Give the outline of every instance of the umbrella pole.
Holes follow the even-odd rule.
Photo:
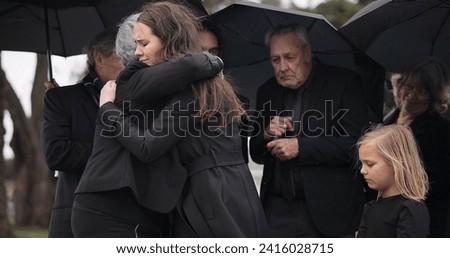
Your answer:
[[[54,82],[53,73],[52,74],[51,50],[50,33],[49,28],[48,11],[47,0],[44,0],[44,10],[45,20],[46,40],[47,53],[48,71],[48,79],[50,82]]]

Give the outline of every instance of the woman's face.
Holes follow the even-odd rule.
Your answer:
[[[148,26],[140,22],[136,22],[134,29],[134,36],[136,44],[136,48],[135,53],[139,60],[140,61],[150,66],[158,64],[163,61],[157,58],[159,52],[162,50],[163,46],[161,39],[155,35],[153,33],[152,29]]]
[[[430,106],[430,97],[428,91],[422,86],[418,84],[406,84],[401,86],[399,98],[401,108],[413,114],[421,114],[428,110]]]

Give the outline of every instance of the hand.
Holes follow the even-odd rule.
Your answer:
[[[60,87],[58,83],[57,82],[53,80],[54,81],[44,81],[44,85],[46,89],[47,90],[55,88]]]
[[[293,130],[292,119],[292,117],[286,117],[274,116],[267,128],[266,129],[264,134],[264,138],[266,141],[270,140],[274,138],[281,137],[287,131]]]
[[[116,91],[116,84],[114,80],[110,80],[104,85],[101,91],[99,105],[100,107],[104,104],[108,102],[113,102],[115,101]]]
[[[296,138],[284,138],[280,139],[277,139],[269,142],[266,146],[273,156],[274,156],[278,159],[284,161],[292,159],[298,156],[299,154],[299,148],[298,139]]]

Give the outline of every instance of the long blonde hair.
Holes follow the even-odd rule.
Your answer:
[[[160,61],[167,61],[173,58],[177,58],[185,54],[202,51],[198,35],[198,31],[202,28],[200,21],[189,8],[171,1],[161,1],[159,2],[151,2],[144,6],[141,14],[137,21],[142,23],[150,27],[155,35],[161,39],[163,47],[159,54]],[[245,114],[245,111],[235,92],[234,88],[226,78],[222,76],[215,76],[215,77],[203,80],[193,83],[193,92],[195,100],[198,102],[199,111],[195,115],[200,117],[205,120],[213,116],[219,115],[223,118],[222,123],[224,126],[230,122],[239,120],[241,116]]]
[[[364,134],[357,142],[358,147],[369,142],[375,142],[377,151],[389,165],[393,166],[395,183],[400,192],[404,197],[418,201],[425,200],[429,188],[428,177],[425,171],[420,154],[419,149],[412,132],[410,128],[402,125],[389,125],[385,126],[380,126]]]

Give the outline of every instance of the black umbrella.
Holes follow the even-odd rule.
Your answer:
[[[39,53],[47,53],[49,66],[49,79],[52,79],[51,54],[65,57],[80,54],[84,46],[97,34],[105,29],[115,27],[123,18],[136,11],[150,0],[0,0],[0,50],[28,51]],[[196,10],[198,15],[208,15],[200,0],[180,0]]]
[[[378,118],[382,117],[382,95],[384,76],[384,70],[376,63],[355,48],[343,37],[337,31],[322,15],[284,9],[266,5],[249,2],[240,2],[231,5],[211,15],[210,18],[218,29],[221,45],[223,59],[225,64],[226,72],[234,78],[241,94],[250,99],[250,108],[254,107],[257,88],[265,81],[274,75],[269,60],[269,50],[264,41],[266,32],[271,28],[279,24],[295,22],[300,24],[306,28],[308,32],[314,55],[326,64],[334,65],[350,69],[359,73],[364,81],[365,93],[370,106]]]
[[[401,72],[407,64],[416,58],[424,56],[435,56],[450,65],[450,51],[448,50],[450,45],[450,0],[378,0],[366,6],[349,19],[338,31],[343,34],[353,43],[386,68],[386,70],[394,72]]]

